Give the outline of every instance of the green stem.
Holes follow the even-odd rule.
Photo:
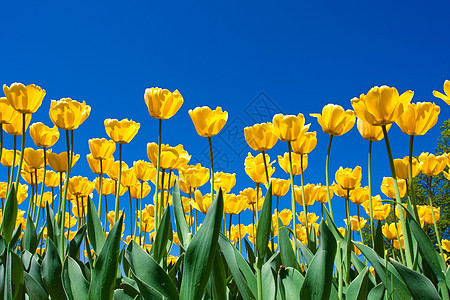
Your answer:
[[[291,189],[291,202],[293,217],[293,222],[294,242],[294,246],[293,244],[295,256],[297,259],[298,249],[298,248],[295,241],[296,241],[297,237],[296,232],[296,205],[294,189],[294,178],[292,164],[292,156],[291,143],[292,142],[288,141],[289,162],[290,171]]]
[[[102,200],[102,188],[103,178],[102,159],[100,159],[99,162],[100,169],[99,180],[99,198],[98,211],[98,215],[99,221],[101,218]]]
[[[412,255],[410,247],[410,242],[409,235],[406,229],[406,223],[403,211],[401,204],[401,199],[399,191],[398,185],[393,158],[387,131],[386,126],[382,124],[382,128],[386,145],[391,171],[396,199],[397,206],[399,211],[400,220],[402,229],[404,229],[403,233],[405,246],[405,253],[406,257],[407,267],[412,268],[413,266]]]
[[[373,215],[372,196],[371,177],[371,159],[372,145],[373,141],[369,141],[368,161],[368,183],[369,203],[369,209],[371,229],[372,245],[373,247],[375,244],[375,239],[374,234],[375,232]]]
[[[128,187],[129,200],[130,206],[130,235],[132,239],[135,239],[135,237],[133,237],[133,215],[132,200],[130,191],[130,187]]]
[[[155,197],[156,195],[155,204],[155,232],[157,232],[159,227],[159,200],[158,196],[159,188],[160,165],[161,151],[161,146],[162,126],[162,119],[159,119],[159,123],[158,142],[158,151],[157,164],[157,168],[156,175],[157,173],[156,180],[156,186]]]
[[[141,181],[140,184],[140,212],[139,210],[140,218],[140,226],[139,235],[139,239],[141,242],[142,233],[143,219],[142,203],[143,191],[143,181]]]
[[[305,198],[304,182],[303,167],[303,154],[300,154],[301,166],[301,180],[302,198],[302,204],[304,212],[305,222],[307,238],[308,243],[309,241],[309,231],[307,213],[307,208]],[[294,218],[296,217],[294,214]]]
[[[431,184],[432,182],[432,176],[429,176],[428,195],[429,204],[431,211],[433,222],[436,237],[438,246],[440,251],[441,259],[441,266],[443,271],[446,272],[446,267],[443,250],[441,245],[441,241],[436,219],[434,212],[432,200],[433,197]]]
[[[263,259],[259,257],[257,257],[257,270],[256,268],[257,276],[257,293],[258,297],[257,298],[258,300],[262,300],[263,299],[262,292],[262,279],[261,268],[262,263],[260,261]]]
[[[119,143],[119,171],[117,184],[116,189],[115,208],[115,213],[114,224],[116,223],[119,217],[119,196],[121,179],[122,167],[122,145],[123,144]]]
[[[22,168],[23,160],[25,145],[25,137],[26,125],[25,127],[26,121],[26,114],[24,113],[22,113],[22,127],[23,125],[22,132],[22,140],[21,153],[19,161],[18,171],[17,173],[15,187],[17,188],[16,193],[17,196],[18,190],[18,186],[20,178],[20,172]]]
[[[61,214],[60,213],[59,217],[61,221],[61,228],[62,232],[64,232],[65,226],[65,219],[66,203],[68,187],[70,176],[72,160],[71,147],[71,143],[73,146],[73,139],[70,139],[69,134],[69,130],[66,130],[67,152],[67,162],[66,177],[64,185],[64,190],[63,194]],[[65,253],[64,236],[64,234],[60,234],[60,242],[61,252],[59,253]]]
[[[265,151],[262,151],[263,160],[265,168],[265,173],[266,177],[267,187],[268,189],[269,183],[269,179],[268,168],[266,159],[265,155]]]
[[[211,137],[208,137],[209,148],[210,152],[211,168],[211,202],[213,202],[214,198],[214,166],[213,153]]]
[[[410,197],[412,206],[413,206],[415,216],[417,221],[420,221],[417,207],[416,198],[414,191],[414,186],[412,178],[412,160],[414,135],[411,135],[410,138],[409,156],[408,173],[408,181]]]
[[[8,192],[9,190],[9,189],[12,184],[13,179],[14,175],[15,164],[16,158],[17,141],[17,137],[18,136],[14,135],[13,144],[13,149],[14,149],[12,162],[12,166],[10,171],[11,171],[9,176],[8,185]],[[20,173],[20,170],[19,171]]]
[[[333,223],[334,221],[333,211],[332,209],[331,198],[329,180],[329,160],[333,135],[330,135],[330,136],[327,153],[326,162],[326,178],[327,196],[328,204],[330,212],[330,216],[331,216]]]
[[[259,183],[256,183],[256,207],[255,211],[256,219],[256,227],[257,227],[259,219],[258,211],[259,207]]]
[[[39,204],[39,206],[37,207],[41,208],[43,197],[44,191],[44,187],[46,175],[46,164],[47,166],[46,159],[46,147],[43,147],[44,168],[43,179],[42,183],[40,199]],[[35,223],[37,225],[39,221],[40,215],[40,209],[38,209],[37,217]]]

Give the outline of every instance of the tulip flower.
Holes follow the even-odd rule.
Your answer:
[[[140,127],[140,123],[135,122],[132,120],[124,119],[120,121],[116,119],[106,119],[104,122],[105,129],[108,136],[115,142],[119,144],[126,144],[130,142],[134,137],[137,133]]]
[[[4,125],[3,127],[4,131],[11,135],[16,136],[22,135],[23,133],[28,127],[31,120],[32,115],[30,114],[26,114],[25,119],[25,129],[23,126],[23,121],[18,115],[16,118],[12,119],[10,123]]]
[[[403,236],[401,237],[400,238],[400,239],[396,239],[393,240],[393,244],[394,248],[398,250],[400,249],[400,245],[401,245],[402,250],[403,249],[405,249],[405,245]],[[399,244],[399,240],[400,240],[400,242]]]
[[[361,204],[369,200],[369,191],[367,186],[365,187],[358,186],[360,187],[356,187],[350,194],[350,199],[352,203],[357,204]]]
[[[264,164],[263,154],[261,153],[254,158],[249,151],[247,158],[246,156],[244,164],[245,166],[245,171],[250,178],[257,184],[263,184],[267,181],[266,178],[266,170],[268,171],[267,175],[270,179],[276,168],[272,167],[273,162],[268,164]],[[265,154],[265,161],[270,161],[269,155]],[[266,168],[267,165],[267,170]]]
[[[391,177],[383,177],[383,180],[381,186],[381,190],[387,197],[391,199],[395,199],[395,193],[394,189],[393,178]],[[402,179],[397,179],[397,181],[399,189],[400,197],[402,198],[405,196],[406,192],[406,181]]]
[[[26,86],[21,83],[14,83],[9,87],[4,84],[3,86],[3,90],[8,101],[11,106],[17,111],[23,114],[30,114],[35,113],[42,103],[44,97],[47,92],[37,85],[31,84]]]
[[[315,188],[316,192],[316,198],[315,196],[316,201],[322,204],[327,203],[328,201],[327,195],[327,191],[326,186],[323,186],[319,184],[318,186],[317,184]],[[330,192],[330,199],[332,199],[334,194],[332,190]]]
[[[293,115],[287,115],[277,114],[274,116],[272,121],[275,135],[282,141],[291,142],[296,140],[302,136],[309,128],[310,124],[305,126],[305,119],[303,114],[299,113],[297,116]]]
[[[305,171],[308,165],[308,155],[306,154],[302,155],[294,153],[291,154],[292,158],[292,169],[293,175],[299,175],[304,171]],[[288,174],[290,174],[289,153],[284,153],[284,155],[282,156],[278,155],[278,162],[280,167]]]
[[[10,123],[12,120],[18,117],[18,113],[9,103],[6,97],[0,97],[0,123],[1,125]]]
[[[266,151],[271,149],[275,145],[278,140],[278,138],[274,130],[273,124],[269,122],[266,123],[256,124],[252,126],[244,128],[244,136],[247,143],[254,151]]]
[[[330,135],[335,136],[339,136],[344,134],[350,130],[354,126],[355,122],[355,115],[352,110],[348,110],[344,111],[344,108],[338,105],[331,104],[327,104],[322,110],[322,114],[309,114],[313,117],[316,117],[319,124],[324,132]]]
[[[172,175],[169,176],[169,174],[165,172],[160,171],[159,175],[158,190],[168,190],[174,186],[175,182],[178,177],[177,176],[172,174]],[[156,187],[157,182],[156,180],[157,176],[155,176],[151,181],[155,186]],[[164,177],[163,175],[164,173]]]
[[[228,118],[228,112],[222,111],[222,107],[218,107],[214,110],[206,106],[198,107],[193,110],[192,109],[188,111],[189,115],[193,122],[196,130],[199,135],[203,137],[211,137],[218,134],[223,127],[226,123]]]
[[[48,163],[53,170],[57,172],[67,172],[67,152],[62,152],[59,154],[54,153],[50,152],[51,153],[47,153],[47,155]],[[72,159],[72,163],[71,167],[73,167],[78,160],[80,156],[79,154],[75,155],[74,155]]]
[[[221,188],[223,193],[225,194],[229,192],[235,186],[236,182],[236,175],[237,174],[233,173],[216,172],[214,178],[214,187],[216,192]]]
[[[168,170],[178,169],[186,165],[189,161],[191,157],[188,152],[184,150],[181,144],[174,147],[167,145],[161,144],[160,164],[160,168]],[[157,168],[158,152],[158,144],[154,143],[147,143],[147,154],[150,161]]]
[[[90,114],[91,108],[88,104],[87,106],[84,100],[82,103],[77,101],[70,98],[61,98],[59,101],[53,100],[52,99],[50,108],[49,113],[50,118],[55,125],[59,128],[65,130],[73,130],[78,128],[87,118]]]
[[[317,139],[316,135],[317,135],[316,131],[312,132],[308,132],[304,133],[301,137],[291,143],[292,149],[294,153],[301,154],[307,154],[309,153],[316,147],[317,143]]]
[[[40,122],[36,122],[38,123],[33,123],[30,127],[30,134],[33,140],[37,147],[48,148],[53,146],[58,140],[60,135],[57,127],[55,126],[52,128],[48,127],[44,124]]]
[[[202,195],[202,193],[198,190],[196,190],[194,194],[194,196],[195,202],[192,202],[192,206],[199,211],[206,215],[207,212],[211,204],[211,198],[209,194]]]
[[[197,165],[186,165],[182,167],[179,169],[180,179],[181,179],[185,182],[187,186],[194,188],[198,188],[204,185],[208,180],[210,176],[210,172],[208,168],[206,168],[202,167],[199,162]]]
[[[445,251],[450,252],[450,241],[445,239],[442,239],[441,241],[442,247]]]
[[[350,101],[357,117],[367,122],[372,125],[377,126],[387,125],[394,122],[403,114],[415,93],[409,90],[399,96],[397,89],[393,87],[383,86],[379,87],[375,86],[366,94],[368,95],[361,94],[359,98],[354,98]]]
[[[169,90],[156,87],[154,88],[147,88],[144,93],[144,99],[147,106],[150,116],[157,119],[168,119],[172,117],[179,110],[183,103],[183,98],[178,90],[171,92]]]
[[[149,181],[155,178],[156,176],[156,169],[152,163],[142,160],[137,160],[139,161],[134,161],[133,166],[136,176],[137,179],[142,182]]]
[[[104,196],[109,195],[114,193],[115,189],[115,183],[113,179],[105,178],[103,178],[102,186],[102,190],[100,192],[99,179],[95,177],[94,181],[96,192]]]
[[[396,174],[398,179],[403,179],[407,180],[408,178],[409,159],[408,156],[407,156],[402,159],[394,159],[394,163]],[[417,159],[416,158],[412,158],[412,178],[416,177],[420,172],[421,170],[421,165]]]
[[[433,95],[436,97],[441,99],[449,105],[450,105],[450,81],[448,80],[447,79],[444,83],[444,87],[443,85],[445,95],[437,91],[433,91]]]
[[[367,221],[367,220],[361,217],[355,216],[351,216],[350,219],[350,226],[352,231],[360,231],[366,225]],[[344,223],[345,222],[348,227],[349,225],[347,219],[344,219]]]
[[[112,156],[116,149],[116,145],[114,141],[112,140],[108,140],[104,138],[98,139],[100,138],[97,138],[93,139],[89,139],[88,143],[89,145],[89,150],[91,151],[93,158],[97,159],[98,160],[104,160],[108,159]]]
[[[434,176],[438,175],[444,170],[447,165],[447,160],[446,156],[442,155],[435,156],[434,154],[430,154],[427,152],[425,153],[421,153],[419,156],[419,160],[421,164],[421,168],[422,174],[426,175],[427,176]]]
[[[9,168],[13,166],[17,166],[19,162],[20,155],[20,151],[16,150],[17,151],[11,150],[3,149],[2,153],[1,162],[2,165]]]
[[[228,214],[232,215],[236,215],[243,211],[247,208],[247,204],[243,196],[239,195],[231,194],[226,194],[224,198],[224,212]],[[229,223],[231,226],[231,215],[230,217],[230,223]]]
[[[311,206],[314,204],[315,200],[316,191],[315,186],[314,184],[308,184],[304,185],[304,196],[303,198],[302,195],[302,188],[297,186],[294,187],[295,195],[295,199],[299,205],[303,205],[303,202],[307,206]],[[305,202],[302,201],[304,197]]]
[[[291,220],[292,220],[292,211],[288,209],[283,209],[282,211],[278,212],[278,216],[281,220],[284,226],[288,226],[289,225]]]
[[[289,190],[290,184],[290,180],[279,179],[277,178],[273,178],[271,179],[272,187],[272,195],[277,197],[277,202],[276,209],[278,212],[279,202],[279,197],[284,197],[282,196],[286,195]]]
[[[427,102],[419,102],[417,103],[410,103],[404,112],[396,121],[400,128],[404,133],[412,136],[419,135],[423,135],[437,123],[438,118],[440,111],[440,107],[433,103]]]
[[[362,177],[361,171],[361,167],[357,165],[353,170],[349,168],[345,168],[340,167],[338,171],[336,172],[335,177],[336,181],[339,185],[341,187],[346,190],[352,190],[359,186],[360,186],[361,177]]]
[[[382,140],[384,135],[383,134],[382,128],[379,126],[375,126],[359,118],[357,118],[357,128],[362,137],[367,140],[372,142],[374,141],[378,141]],[[389,132],[391,125],[391,124],[388,124],[386,127]]]
[[[402,229],[400,225],[393,222],[394,223],[388,224],[387,223],[382,226],[382,231],[385,237],[390,240],[396,239],[402,236]]]
[[[22,170],[20,173],[22,177],[27,183],[31,185],[35,185],[40,184],[43,180],[44,169],[41,169],[37,170],[33,169],[31,170]]]
[[[320,218],[314,213],[308,213],[307,216],[307,221],[305,218],[305,214],[303,211],[299,213],[301,214],[299,215],[297,215],[298,220],[300,221],[303,226],[306,226],[306,223],[311,224],[315,223]]]
[[[86,197],[90,194],[91,194],[94,189],[95,185],[94,182],[89,181],[88,178],[80,176],[75,176],[74,178],[73,176],[69,182],[69,192],[75,196]]]

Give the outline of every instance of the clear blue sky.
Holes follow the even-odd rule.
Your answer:
[[[130,166],[134,160],[147,159],[146,144],[157,140],[157,121],[149,116],[143,98],[144,88],[156,86],[180,91],[186,102],[172,119],[163,122],[163,142],[172,145],[182,144],[193,157],[192,162],[200,161],[209,167],[208,159],[201,153],[207,146],[207,139],[198,136],[187,113],[189,109],[204,105],[212,107],[221,106],[229,112],[229,125],[220,136],[213,138],[213,145],[222,151],[216,170],[237,173],[238,183],[232,192],[236,193],[253,184],[243,170],[244,158],[251,149],[243,143],[243,127],[270,120],[275,113],[294,114],[303,113],[312,130],[318,131],[318,146],[311,154],[308,168],[305,174],[306,182],[325,184],[325,158],[328,139],[310,113],[319,112],[326,103],[340,104],[346,109],[351,108],[350,99],[368,91],[372,86],[385,84],[397,87],[400,93],[410,89],[416,92],[413,101],[432,101],[441,106],[441,115],[437,125],[424,137],[416,138],[414,155],[423,151],[434,151],[440,124],[449,117],[450,109],[444,102],[431,96],[433,90],[441,91],[444,79],[450,79],[449,1],[355,1],[344,2],[328,1],[231,1],[213,2],[174,1],[168,2],[144,1],[95,1],[85,2],[55,1],[9,2],[2,4],[2,19],[0,29],[0,83],[9,85],[15,81],[41,85],[47,92],[43,104],[32,120],[52,125],[48,115],[50,100],[65,97],[87,102],[92,108],[91,115],[75,133],[75,152],[82,156],[72,173],[94,178],[84,157],[88,152],[88,138],[107,137],[102,122],[107,118],[130,118],[141,123],[141,129],[132,142],[124,147],[124,159]],[[336,168],[361,165],[366,176],[367,142],[361,138],[355,126],[348,134],[334,140],[330,167],[332,181]],[[390,176],[385,146],[382,141],[374,146],[375,173],[373,185],[377,195],[383,176]],[[409,138],[395,124],[390,132],[395,158],[407,155]],[[287,149],[287,144],[279,142],[269,154],[273,160]],[[333,205],[343,213],[344,200],[336,198]],[[55,153],[63,151],[65,143],[61,139],[54,148]],[[275,177],[287,178],[286,174],[276,165]],[[11,148],[12,138],[5,136],[7,147]],[[128,208],[128,197],[124,197],[123,205]],[[34,146],[28,134],[27,146]],[[313,211],[319,212],[319,206],[315,205]],[[263,110],[266,103],[271,110]],[[368,184],[365,175],[362,184]],[[283,206],[289,206],[287,197]]]

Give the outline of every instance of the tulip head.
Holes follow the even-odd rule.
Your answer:
[[[177,89],[171,93],[169,90],[156,87],[154,88],[148,88],[145,90],[144,97],[145,102],[148,108],[148,111],[151,117],[158,119],[169,119],[179,110],[183,103],[183,98]]]
[[[214,175],[214,189],[217,193],[219,190],[219,188],[221,188],[223,193],[225,194],[229,192],[235,186],[236,182],[236,174],[234,173],[215,172]]]
[[[309,114],[313,117],[316,117],[318,122],[322,128],[324,132],[333,136],[339,136],[344,134],[350,130],[354,126],[355,122],[355,113],[351,110],[345,110],[340,105],[328,104],[322,108],[322,114]]]
[[[262,184],[266,183],[266,172],[264,163],[263,154],[261,153],[254,157],[249,152],[247,158],[246,156],[244,164],[245,166],[245,171],[250,178],[256,183],[260,183]],[[270,162],[270,158],[268,154],[264,154],[267,164],[267,174],[270,179],[275,170],[272,166],[273,162]]]
[[[444,170],[447,165],[447,157],[443,155],[439,155],[435,156],[434,154],[425,153],[421,153],[419,156],[419,160],[421,164],[421,168],[422,174],[426,175],[427,176],[434,176],[438,175]]]
[[[349,168],[345,168],[340,167],[338,171],[336,172],[335,177],[336,181],[339,185],[342,188],[346,190],[350,190],[354,189],[359,186],[360,186],[360,182],[362,177],[361,171],[361,167],[357,165],[353,170]]]
[[[278,140],[278,138],[274,132],[274,128],[272,123],[269,122],[267,123],[256,124],[252,126],[244,128],[244,136],[247,143],[254,151],[266,151],[270,149],[275,145]]]
[[[137,179],[142,182],[149,181],[155,178],[156,176],[156,169],[152,163],[142,160],[138,160],[133,163],[133,167],[135,171]]]
[[[272,195],[278,197],[282,197],[288,193],[290,185],[290,181],[289,179],[287,180],[275,178],[271,178],[272,188]]]
[[[404,112],[396,121],[401,130],[406,134],[411,135],[423,135],[434,126],[437,122],[440,111],[440,107],[430,102],[419,102],[417,103],[410,103]]]
[[[218,107],[214,110],[206,106],[198,107],[193,110],[189,110],[188,112],[194,124],[196,130],[199,135],[203,137],[210,137],[218,134],[223,127],[226,123],[228,118],[228,112],[222,111],[222,107]]]
[[[78,128],[87,118],[90,114],[91,108],[88,104],[87,106],[84,100],[82,103],[77,101],[70,98],[63,98],[58,101],[52,100],[50,108],[49,113],[50,118],[55,125],[59,128],[65,130],[73,130]]]
[[[303,134],[300,138],[295,141],[294,140],[291,144],[293,152],[299,154],[307,154],[309,153],[316,147],[317,143],[316,131],[312,132],[307,132]]]
[[[433,91],[433,95],[438,98],[442,99],[444,101],[449,105],[450,105],[450,81],[448,80],[447,79],[444,83],[444,87],[443,85],[445,95],[437,91]]]
[[[55,125],[53,128],[48,127],[44,124],[40,122],[37,122],[32,124],[29,129],[30,134],[33,140],[37,147],[43,147],[47,148],[51,147],[58,141],[60,134],[58,129]]]
[[[305,126],[305,119],[303,114],[299,113],[297,116],[293,115],[288,115],[278,114],[274,115],[272,122],[275,134],[281,141],[288,141],[286,142],[294,141],[301,137],[309,128],[310,124]]]
[[[11,106],[17,111],[21,113],[27,114],[31,114],[36,112],[41,105],[44,97],[47,92],[37,85],[31,84],[26,86],[21,83],[14,83],[9,87],[3,84],[3,90],[8,101]]]
[[[415,93],[409,90],[401,95],[400,96],[396,88],[385,86],[380,87],[376,86],[369,90],[368,95],[361,94],[359,98],[354,98],[350,101],[357,117],[375,126],[387,125],[396,121],[406,109],[414,94]]]
[[[291,153],[292,161],[292,169],[293,175],[298,175],[305,171],[308,165],[308,155],[306,154],[302,155],[295,153]],[[278,162],[280,167],[288,174],[290,174],[289,155],[290,154],[285,152],[283,156],[278,155]],[[303,156],[303,160],[302,158],[301,156]]]
[[[105,129],[108,136],[115,142],[121,144],[126,144],[130,142],[134,137],[137,133],[140,127],[140,123],[138,123],[132,120],[124,119],[120,121],[116,119],[106,119],[104,122]]]
[[[381,126],[374,126],[367,122],[359,118],[357,118],[357,128],[359,132],[363,138],[369,141],[380,141],[384,136]],[[391,124],[388,124],[386,127],[387,131],[389,131]]]
[[[92,139],[89,139],[88,144],[89,144],[89,148],[94,158],[104,160],[109,158],[112,157],[113,153],[115,152],[116,146],[115,142],[112,140],[108,140],[104,138],[96,138]]]
[[[387,197],[391,199],[395,199],[396,198],[395,193],[393,179],[392,177],[384,177],[381,186],[381,190]],[[402,179],[397,179],[397,183],[399,191],[400,197],[401,198],[405,197],[406,191],[406,180]]]
[[[199,162],[197,165],[186,165],[183,167],[179,169],[180,178],[185,182],[187,186],[194,188],[198,188],[202,186],[207,183],[210,177],[210,172],[208,168],[202,167]]]
[[[185,166],[189,161],[191,157],[188,152],[183,149],[183,145],[179,145],[172,147],[168,145],[162,144],[161,147],[160,168],[172,170],[173,169],[178,169]],[[154,143],[147,143],[147,154],[149,159],[155,167],[157,166],[158,152],[158,144]]]
[[[10,105],[6,97],[0,97],[0,124],[6,124],[10,123],[13,119],[18,117],[19,113]]]

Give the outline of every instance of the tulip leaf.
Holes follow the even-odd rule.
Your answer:
[[[55,217],[53,211],[47,201],[46,206],[46,218],[47,234],[47,238],[49,239],[53,239],[51,240],[56,241],[60,240],[58,238],[59,234],[57,234],[57,231],[59,231],[59,227],[56,223]]]
[[[187,249],[190,239],[190,233],[189,228],[187,224],[183,208],[178,181],[177,179],[173,188],[172,198],[173,200],[173,207],[178,238],[183,249]]]
[[[227,263],[229,269],[240,293],[244,299],[255,299],[256,289],[256,282],[255,277],[253,273],[245,260],[242,256],[240,252],[231,244],[228,238],[227,238],[221,233],[219,236],[219,245],[222,252]],[[237,260],[238,256],[240,259],[241,265],[238,264]],[[253,284],[249,283],[250,280]],[[247,275],[247,277],[243,276]]]
[[[386,262],[383,258],[379,257],[374,250],[367,246],[363,244],[359,243],[353,243],[362,253],[366,257],[370,263],[374,268],[376,273],[380,278],[384,285],[385,286],[395,287],[395,292],[394,296],[398,299],[407,299],[412,298],[407,288],[402,279],[397,276],[395,268],[391,264]],[[389,267],[386,273],[386,265]]]
[[[384,237],[382,231],[382,226],[381,221],[378,221],[377,224],[376,230],[374,236],[374,249],[375,251],[380,257],[384,255]]]
[[[309,265],[314,256],[314,255],[309,248],[305,246],[302,242],[297,239],[295,239],[296,244],[297,246],[300,250],[305,260],[305,262],[308,266]]]
[[[111,230],[107,238],[97,259],[91,268],[92,272],[91,284],[88,292],[89,299],[108,299],[112,298],[115,286],[120,250],[120,244],[122,233],[122,229],[124,214],[121,213],[120,217]]]
[[[217,247],[216,254],[214,260],[214,264],[210,278],[212,290],[213,299],[226,299],[225,294],[226,296],[226,284],[227,278],[223,258],[219,249]]]
[[[105,235],[94,204],[91,198],[88,196],[87,211],[87,226],[88,236],[90,244],[94,250],[97,255],[101,252],[106,240]]]
[[[57,248],[51,239],[49,239],[45,256],[42,262],[41,273],[42,280],[44,284],[45,288],[49,293],[52,299],[66,299],[65,293],[63,288],[61,276],[62,270],[61,260],[58,254]]]
[[[378,284],[378,285],[371,289],[367,297],[367,300],[380,300],[384,299],[385,293],[385,287],[383,283]]]
[[[181,287],[180,296],[183,299],[200,299],[202,296],[212,269],[215,252],[217,247],[219,234],[221,226],[223,211],[223,198],[222,191],[220,188],[214,200],[209,208],[202,225],[191,241],[186,251]]]
[[[268,299],[275,299],[276,293],[276,283],[275,279],[277,275],[276,271],[272,268],[272,262],[277,258],[279,253],[277,252],[264,264],[261,271],[262,275],[263,296],[263,300]]]
[[[35,257],[29,251],[25,250],[22,253],[21,258],[23,265],[25,273],[26,273],[32,277],[36,282],[40,284],[43,289],[44,285],[42,281],[41,274],[41,266],[37,261]]]
[[[255,263],[256,259],[256,258],[251,245],[250,244],[247,239],[244,238],[244,240],[247,256],[248,261],[249,265],[253,267]]]
[[[168,206],[165,210],[161,219],[159,227],[154,240],[150,253],[153,254],[153,257],[156,262],[160,263],[164,256],[168,252],[166,247],[168,243],[169,237],[172,233],[172,227],[170,217],[170,207]]]
[[[10,245],[11,246],[10,248],[16,244],[19,239],[21,235],[22,231],[21,227],[22,227],[20,223],[14,230],[11,238]]]
[[[280,267],[278,279],[278,289],[282,300],[297,299],[300,297],[300,290],[304,280],[304,278],[301,273],[297,270],[291,267],[286,268]]]
[[[324,221],[322,220],[319,229],[319,248],[311,262],[306,273],[305,279],[301,289],[300,299],[328,299],[330,295],[332,283],[331,285],[333,274],[333,268],[337,245],[336,246],[336,241],[332,233]]]
[[[113,296],[113,300],[132,300],[136,298],[130,295],[126,293],[124,289],[116,289],[114,292]]]
[[[428,278],[417,272],[408,268],[393,260],[390,260],[391,264],[393,265],[400,275],[408,288],[411,294],[414,299],[441,299],[433,284]]]
[[[428,235],[425,233],[418,223],[414,219],[409,221],[411,231],[420,246],[418,249],[422,257],[427,263],[430,268],[440,283],[441,282],[445,282],[444,274],[445,270],[442,271],[440,261],[441,259]]]
[[[36,231],[36,228],[33,221],[31,219],[29,215],[28,214],[24,235],[23,233],[22,244],[22,249],[25,249],[32,253],[35,253],[38,243]]]
[[[278,235],[280,254],[281,260],[284,267],[292,267],[298,270],[299,270],[299,266],[296,259],[289,236],[288,232],[286,228],[283,224],[280,218],[278,218]]]
[[[69,255],[73,258],[75,259],[77,256],[79,252],[81,243],[82,243],[84,236],[85,236],[87,224],[84,224],[77,232],[73,239],[70,241],[69,250]]]
[[[85,278],[80,267],[76,261],[72,257],[68,256],[65,261],[63,267],[62,276],[64,289],[69,300],[82,300],[86,299],[88,294],[89,288],[89,282]]]
[[[24,281],[27,292],[30,299],[45,300],[49,298],[49,297],[47,293],[43,287],[38,283],[36,279],[27,273],[24,273]]]
[[[23,266],[22,262],[17,254],[11,251],[8,246],[6,262],[4,295],[4,299],[21,299],[23,294],[24,280],[24,273]]]
[[[344,241],[344,238],[336,226],[334,222],[332,217],[330,215],[327,208],[324,205],[324,212],[326,217],[326,221],[329,229],[332,233],[335,238],[335,240],[341,242],[341,245]]]
[[[16,189],[12,183],[8,192],[5,202],[2,219],[0,225],[1,233],[7,245],[8,245],[11,240],[12,235],[15,228],[18,210],[18,204],[16,196]]]
[[[147,295],[162,298],[163,296],[169,299],[178,299],[179,297],[176,287],[168,275],[154,259],[149,255],[135,242],[131,241],[128,246],[125,253],[125,258],[128,262],[134,278],[139,287],[140,291],[143,296]]]
[[[270,183],[265,196],[264,201],[259,220],[258,220],[256,236],[256,241],[258,256],[260,258],[262,258],[258,260],[262,266],[263,259],[265,255],[268,248],[268,243],[270,238],[270,234],[272,227],[272,187],[271,183]]]
[[[369,291],[369,271],[367,267],[367,265],[361,273],[351,282],[347,290],[345,297],[345,299],[352,300],[362,300],[366,299]]]

